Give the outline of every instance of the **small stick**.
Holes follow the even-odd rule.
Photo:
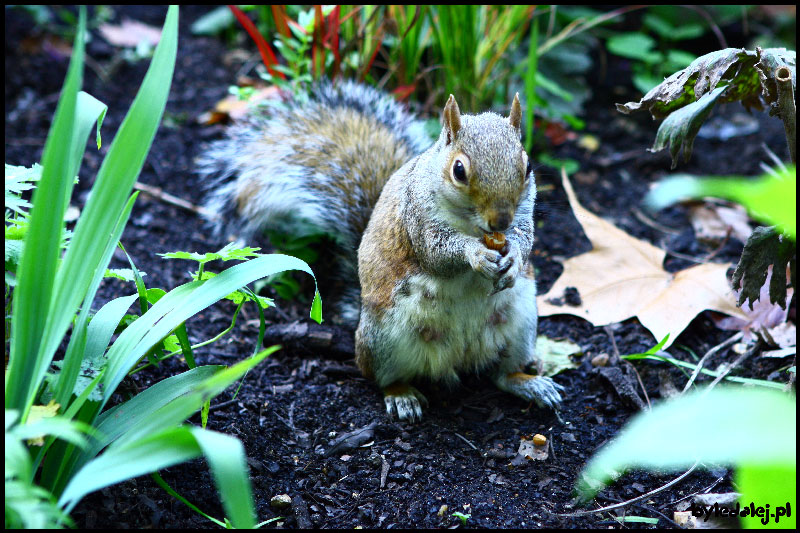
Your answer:
[[[728,374],[735,368],[739,366],[742,362],[755,352],[759,344],[757,341],[752,347],[748,349],[743,353],[730,365],[722,371],[720,373],[703,393],[704,394],[713,388],[717,384]]]
[[[785,132],[789,148],[792,163],[796,165],[796,107],[794,97],[794,91],[791,71],[787,66],[783,66],[776,69],[774,75],[776,82],[778,94],[777,106],[779,114],[784,124]]]
[[[213,217],[213,214],[209,211],[202,207],[197,206],[187,201],[165,192],[159,187],[148,185],[137,181],[134,185],[134,188],[168,204],[187,210],[206,217]]]
[[[604,512],[627,506],[641,500],[646,499],[674,485],[682,480],[694,471],[699,463],[698,461],[684,473],[662,486],[649,492],[629,500],[616,504],[592,510],[582,511],[578,511],[571,513],[552,513],[556,516],[565,517],[570,517],[583,516],[591,514]]]
[[[478,450],[478,448],[466,438],[461,435],[458,433],[454,432],[455,435],[460,438],[473,449],[476,450]]]
[[[743,332],[740,331],[725,341],[710,349],[701,359],[697,364],[689,380],[684,388],[683,393],[687,392],[699,374],[706,360],[721,350],[735,343],[743,337]]]

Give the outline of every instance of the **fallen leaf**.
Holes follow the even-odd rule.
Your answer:
[[[523,436],[521,438],[519,447],[516,455],[511,459],[510,464],[513,466],[524,466],[528,461],[537,460],[546,460],[549,454],[547,445],[546,444],[539,446],[535,444],[532,437]]]
[[[695,236],[698,240],[717,242],[724,240],[729,234],[744,243],[753,231],[748,222],[749,218],[744,207],[734,204],[727,206],[714,203],[703,203],[689,208],[689,217],[694,230]]]
[[[767,270],[767,277],[760,290],[760,297],[752,305],[752,309],[747,305],[743,305],[741,310],[747,318],[735,317],[721,317],[712,315],[712,319],[720,329],[744,332],[743,340],[748,341],[754,340],[756,334],[761,334],[771,344],[784,348],[795,344],[794,327],[786,323],[789,310],[789,306],[793,293],[793,288],[787,288],[783,309],[779,303],[771,303],[769,294],[773,265],[768,265]],[[741,291],[737,290],[734,293],[737,299]]]
[[[548,376],[553,376],[564,370],[576,368],[580,365],[576,364],[569,356],[583,353],[580,346],[569,341],[558,341],[539,335],[536,340],[536,353],[541,367],[540,370],[541,375]]]
[[[253,108],[262,102],[272,99],[278,99],[280,96],[280,89],[275,86],[255,88],[251,95],[246,99],[242,99],[237,96],[232,94],[227,96],[216,104],[213,110],[202,114],[198,119],[199,123],[207,125],[223,122],[230,120],[236,121],[244,118],[249,115]]]
[[[137,21],[131,20],[125,20],[119,25],[103,24],[98,28],[103,37],[111,44],[120,47],[136,48],[140,43],[144,42],[153,47],[157,45],[161,37],[161,29],[147,25]]]
[[[548,293],[538,297],[539,315],[571,314],[585,319],[597,326],[613,324],[635,316],[659,340],[670,334],[665,349],[683,331],[697,314],[708,309],[745,319],[746,315],[737,307],[725,273],[731,265],[714,263],[700,264],[675,273],[666,272],[663,268],[665,252],[649,243],[635,238],[590,212],[580,205],[566,175],[562,173],[562,181],[574,213],[593,246],[591,251],[566,260],[562,274]],[[560,306],[550,303],[562,297],[567,287],[577,287],[581,298],[580,306]]]
[[[734,48],[729,48],[709,53],[696,59],[686,68],[673,74],[651,90],[638,102],[617,105],[617,110],[626,114],[640,110],[648,110],[654,118],[667,118],[659,128],[656,141],[650,151],[657,151],[669,146],[672,158],[672,168],[676,166],[678,153],[683,148],[685,161],[689,159],[694,138],[716,102],[721,103],[741,101],[746,108],[762,109],[765,103],[772,107],[771,115],[777,113],[778,106],[777,85],[775,73],[779,67],[790,69],[794,87],[796,52],[782,48],[757,49],[753,51]]]

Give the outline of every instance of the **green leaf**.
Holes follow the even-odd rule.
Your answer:
[[[217,260],[227,261],[232,260],[238,260],[242,261],[250,258],[257,257],[262,254],[255,253],[261,248],[246,247],[242,248],[237,248],[235,243],[230,243],[216,252],[210,252],[203,254],[192,252],[185,252],[181,251],[159,254],[162,258],[169,259],[184,259],[196,261],[202,264],[210,261]]]
[[[669,146],[672,162],[672,168],[676,168],[679,151],[683,148],[684,162],[688,162],[691,155],[694,140],[700,128],[710,113],[715,103],[724,93],[727,87],[721,86],[702,96],[699,100],[673,112],[663,121],[658,130],[656,139],[650,151],[657,152]]]
[[[255,511],[253,507],[253,498],[244,448],[239,440],[224,434],[192,427],[192,433],[203,452],[211,468],[212,474],[223,502],[227,516],[237,528],[252,528],[255,524]]]
[[[235,19],[230,9],[226,6],[220,6],[195,21],[191,26],[191,33],[194,35],[214,35],[218,34],[234,25]]]
[[[796,168],[792,165],[773,174],[765,174],[756,179],[736,176],[724,177],[708,177],[702,178],[685,174],[674,175],[662,181],[645,197],[644,202],[650,209],[661,209],[680,200],[710,196],[731,200],[746,207],[750,215],[763,222],[777,225],[780,231],[796,241]]]
[[[779,392],[728,387],[718,387],[713,390],[689,394],[656,405],[651,411],[637,415],[622,431],[619,436],[594,456],[585,468],[576,488],[580,498],[585,501],[592,498],[601,485],[616,477],[619,472],[629,468],[637,468],[674,470],[691,466],[695,461],[759,467],[796,468],[796,403],[793,396]],[[754,436],[758,436],[758,446],[753,443]]]
[[[82,71],[84,54],[85,10],[81,9],[78,30],[65,82],[42,156],[42,174],[39,187],[35,190],[26,241],[29,245],[22,250],[13,305],[11,341],[5,393],[6,406],[19,410],[24,421],[52,357],[41,351],[44,340],[43,332],[50,318],[50,307],[53,295],[66,201],[72,176],[73,144],[78,144],[74,127],[76,119],[77,95],[82,83]],[[64,318],[71,321],[71,316],[64,310]]]
[[[777,93],[774,73],[777,66],[787,66],[794,74],[795,66],[795,52],[776,48],[753,51],[735,48],[729,48],[704,55],[694,60],[688,67],[673,74],[646,94],[639,102],[630,102],[626,104],[617,104],[617,111],[624,113],[645,109],[649,111],[654,118],[662,118],[679,109],[696,101],[721,85],[729,87],[720,100],[721,103],[741,101],[748,108],[761,108],[763,103],[774,104],[777,98]]]
[[[610,52],[618,56],[650,62],[651,53],[655,46],[655,40],[647,35],[639,33],[623,33],[625,34],[615,35],[607,40],[607,47]]]
[[[172,427],[143,437],[124,446],[108,450],[100,456],[88,463],[72,477],[57,504],[68,512],[87,494],[122,481],[193,459],[201,455],[201,450],[187,427]]]
[[[792,530],[796,528],[796,483],[797,475],[795,465],[765,465],[745,463],[737,467],[735,475],[736,486],[740,494],[739,502],[743,508],[753,503],[757,507],[762,507],[769,503],[771,509],[766,512],[765,519],[755,516],[741,517],[742,525],[749,529],[779,528]],[[767,516],[773,514],[777,515],[779,506],[783,508],[785,514],[788,505],[792,506],[791,516]]]
[[[21,198],[22,193],[28,190],[35,188],[34,182],[38,182],[41,177],[42,167],[35,162],[30,169],[23,166],[16,166],[5,164],[5,209],[13,211],[21,215],[27,214],[27,209],[32,205]]]
[[[169,292],[123,332],[109,350],[109,370],[105,376],[104,382],[106,391],[113,391],[127,373],[144,354],[186,320],[232,292],[262,277],[286,270],[302,270],[313,276],[313,273],[306,263],[296,258],[277,254],[258,257],[232,267],[205,282],[197,281],[185,284]],[[312,318],[321,322],[321,302],[317,291],[312,308]],[[110,398],[110,393],[105,402]]]

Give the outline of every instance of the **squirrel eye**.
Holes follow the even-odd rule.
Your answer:
[[[452,170],[454,178],[458,181],[462,183],[466,183],[467,181],[466,171],[463,164],[460,160],[456,160]]]
[[[530,174],[532,171],[532,164],[530,159],[528,156],[527,161],[527,165],[525,177],[527,178]]]

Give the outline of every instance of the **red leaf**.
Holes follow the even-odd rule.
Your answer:
[[[287,79],[284,74],[269,67],[278,63],[276,56],[267,42],[256,28],[252,21],[235,5],[228,5],[229,8],[251,37],[255,41],[260,53],[264,64],[271,75],[277,75],[283,79]]]

